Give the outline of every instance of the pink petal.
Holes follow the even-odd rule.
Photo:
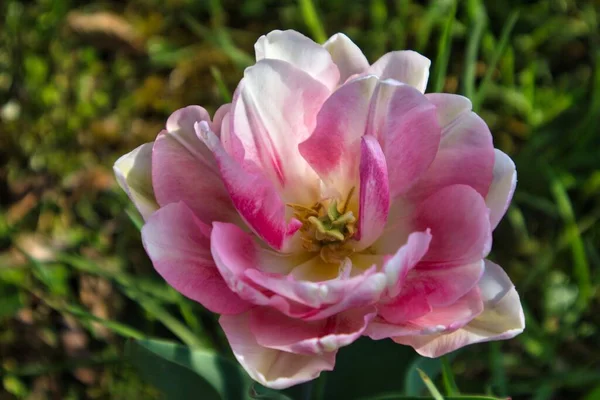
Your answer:
[[[255,44],[256,60],[269,59],[282,60],[307,73],[331,90],[335,89],[338,83],[340,76],[338,69],[331,56],[325,49],[307,37],[298,32],[291,30],[282,31],[276,30],[266,35],[261,36]]]
[[[368,329],[365,334],[376,340],[393,337],[396,342],[404,344],[403,342],[404,336],[413,337],[417,335],[428,335],[441,332],[452,332],[464,326],[480,314],[483,309],[483,303],[480,294],[479,289],[475,287],[448,306],[431,308],[431,311],[424,315],[398,324],[392,324],[382,319],[375,320],[370,324]]]
[[[269,59],[263,59],[245,71],[244,77],[235,93],[230,115],[230,125],[224,145],[229,154],[246,169],[259,170],[277,187],[286,202],[309,203],[319,196],[318,178],[312,169],[298,151],[298,144],[306,139],[315,128],[317,112],[330,93],[328,89],[305,72],[284,61]]]
[[[236,314],[246,310],[251,306],[241,299],[228,288],[212,260],[209,244],[210,227],[205,225],[183,202],[169,204],[155,212],[147,221],[142,230],[142,238],[146,251],[153,262],[155,269],[171,286],[184,295],[200,303],[212,312],[223,314]]]
[[[492,178],[494,162],[494,151],[491,134],[485,122],[471,110],[470,102],[462,96],[447,94],[428,94],[427,98],[435,104],[439,119],[442,124],[442,134],[438,153],[430,167],[421,178],[417,184],[413,186],[407,195],[413,202],[417,202],[444,187],[455,184],[462,184],[471,186],[484,197],[487,195]]]
[[[387,321],[394,324],[400,324],[424,316],[436,307],[447,307],[455,302],[476,286],[483,272],[483,261],[470,264],[440,269],[412,269],[408,274],[399,295],[386,304],[379,305],[379,314]]]
[[[297,354],[321,354],[325,352],[335,352],[341,347],[346,346],[358,339],[376,313],[374,308],[366,308],[347,311],[325,319],[309,322],[285,316],[277,311],[263,308],[256,308],[250,312],[250,328],[257,341],[261,346]]]
[[[389,172],[390,190],[390,197],[394,199],[406,193],[411,187],[425,172],[430,166],[437,154],[441,136],[441,131],[437,118],[435,106],[422,94],[413,87],[403,84],[396,84],[390,81],[383,81],[378,88],[378,93],[371,106],[371,114],[370,133],[378,138],[386,158]]]
[[[127,194],[145,220],[148,219],[151,214],[158,209],[158,205],[156,201],[152,184],[151,168],[153,143],[147,143],[138,147],[129,153],[122,156],[115,162],[113,169],[119,185]]]
[[[328,352],[318,355],[307,355],[293,353],[267,348],[260,345],[250,331],[250,319],[248,313],[236,316],[221,316],[219,320],[235,356],[242,366],[251,377],[262,385],[275,389],[282,389],[317,378],[322,371],[329,371],[334,368],[335,360],[335,352]]]
[[[388,182],[388,171],[384,154],[376,138],[372,136],[363,136],[361,140],[360,177],[360,187],[359,208],[358,231],[356,236],[357,244],[357,251],[367,248],[380,236],[386,223],[390,204],[390,196]]]
[[[244,170],[223,148],[218,138],[205,125],[197,124],[197,135],[203,139],[209,148],[213,151],[218,164],[222,179],[233,204],[241,216],[249,226],[255,232],[268,244],[276,250],[289,250],[291,237],[302,225],[300,221],[293,219],[287,224],[285,205],[273,184],[260,173],[254,173]]]
[[[479,286],[484,303],[484,309],[482,313],[460,329],[450,333],[442,333],[419,336],[410,336],[395,338],[397,342],[412,346],[420,354],[427,357],[438,357],[462,347],[470,344],[495,340],[503,340],[512,338],[522,332],[525,327],[524,314],[516,290],[503,270],[498,266],[486,260],[486,269]]]
[[[369,68],[369,64],[366,58],[358,46],[351,41],[344,33],[337,33],[331,37],[324,43],[323,47],[330,53],[334,63],[336,64],[339,70],[341,83],[345,82],[350,76],[361,73]]]
[[[516,169],[514,163],[507,154],[495,149],[495,160],[493,172],[493,179],[488,193],[485,199],[486,203],[490,210],[490,218],[492,231],[497,226],[507,210],[515,190],[517,179]]]
[[[300,152],[329,187],[335,188],[341,197],[346,196],[350,189],[357,184],[359,171],[361,137],[365,134],[367,124],[369,107],[372,95],[378,83],[377,77],[364,77],[350,82],[342,86],[332,94],[330,98],[324,103],[317,117],[317,124],[311,137],[299,145]]]
[[[417,205],[412,225],[414,230],[422,231],[430,227],[433,238],[427,254],[422,261],[425,266],[438,268],[472,263],[485,257],[491,248],[491,231],[489,219],[489,212],[484,200],[479,193],[467,185],[453,185],[442,189]]]
[[[412,51],[395,51],[386,54],[369,67],[364,73],[367,75],[371,74],[377,76],[381,79],[393,79],[397,81],[405,83],[416,88],[422,93],[424,93],[429,75],[430,60],[416,52]]]
[[[161,132],[154,143],[152,154],[152,181],[157,202],[161,206],[180,201],[185,202],[203,222],[210,223],[215,220],[224,221],[237,221],[238,218],[220,177],[218,169],[211,151],[197,138],[194,129],[194,123],[198,121],[210,121],[207,113],[203,108],[196,106],[190,106],[177,111],[171,115],[167,122],[167,129]]]

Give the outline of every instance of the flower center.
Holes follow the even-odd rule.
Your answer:
[[[354,252],[354,248],[347,242],[354,236],[356,219],[352,211],[348,211],[348,205],[354,192],[353,187],[344,201],[340,203],[337,199],[329,199],[315,203],[311,206],[288,203],[287,205],[294,210],[294,216],[304,224],[300,230],[302,234],[303,248],[309,252],[318,252],[322,260],[328,263],[339,263]]]

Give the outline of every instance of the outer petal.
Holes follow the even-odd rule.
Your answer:
[[[435,105],[442,128],[442,134],[438,153],[430,167],[417,184],[413,186],[407,196],[412,202],[417,202],[446,186],[456,184],[463,184],[471,186],[484,197],[487,195],[491,182],[494,163],[494,151],[491,134],[486,124],[481,118],[471,111],[471,104],[469,100],[461,96],[449,94],[429,94],[425,96]]]
[[[333,369],[335,362],[335,352],[326,352],[320,355],[306,355],[293,353],[267,348],[260,345],[250,331],[250,323],[248,313],[237,316],[221,316],[219,321],[226,335],[235,356],[240,363],[251,377],[263,385],[275,389],[282,389],[314,379],[319,376],[322,371],[329,371]]]
[[[393,339],[399,343],[412,346],[420,354],[427,357],[438,357],[462,347],[470,344],[488,341],[509,339],[521,333],[525,327],[524,315],[517,292],[506,274],[498,265],[486,260],[486,269],[479,286],[484,303],[484,311],[464,327],[451,333],[400,337]]]
[[[342,33],[337,33],[328,39],[323,46],[331,55],[332,59],[339,69],[340,77],[340,83],[345,82],[350,76],[361,73],[368,69],[369,65],[368,61],[358,46],[352,42],[352,40]]]
[[[306,72],[331,90],[335,89],[338,83],[340,76],[338,69],[331,56],[325,49],[307,37],[298,32],[291,30],[282,31],[276,30],[266,35],[261,36],[255,44],[256,60],[259,61],[263,59],[273,59],[285,61],[291,64],[295,67]]]
[[[298,151],[298,144],[306,139],[314,128],[318,111],[330,92],[326,87],[305,72],[284,61],[269,59],[264,59],[246,70],[244,77],[234,96],[231,113],[229,139],[223,142],[226,149],[245,169],[258,169],[278,187],[286,202],[310,203],[319,195],[318,179],[316,175]]]
[[[429,68],[431,64],[430,60],[416,52],[408,50],[406,51],[396,51],[388,53],[384,55],[367,69],[365,74],[372,74],[377,76],[381,79],[393,79],[410,85],[416,88],[422,93],[424,93],[429,75]]]
[[[237,216],[220,177],[218,169],[211,151],[197,138],[194,129],[194,123],[198,121],[206,121],[211,124],[207,113],[203,108],[196,106],[190,106],[174,112],[166,123],[167,129],[161,132],[154,143],[152,154],[152,180],[157,201],[160,206],[181,201],[185,202],[203,222],[210,223],[215,220],[224,221],[238,221]]]
[[[120,157],[115,163],[113,167],[118,183],[127,194],[145,220],[158,208],[152,185],[151,165],[152,159],[152,149],[153,143],[147,143],[138,147],[132,151]]]
[[[363,136],[361,142],[360,177],[360,188],[359,209],[358,230],[356,238],[358,240],[357,247],[357,252],[370,246],[380,235],[387,221],[390,202],[390,197],[388,181],[388,171],[384,154],[376,138],[372,136]]]
[[[394,324],[401,324],[428,314],[431,310],[437,307],[448,307],[475,287],[480,278],[483,271],[483,261],[471,264],[449,268],[429,270],[413,269],[407,276],[399,295],[386,304],[382,304],[379,308],[379,314],[387,321]]]
[[[489,222],[489,212],[483,199],[473,188],[463,185],[454,185],[445,188],[420,203],[415,211],[416,217],[413,223],[415,229],[421,231],[427,228],[431,229],[433,238],[427,254],[423,259],[423,263],[430,267],[460,265],[471,263],[483,258],[488,254],[491,247],[491,230]]]
[[[269,245],[278,250],[289,250],[291,245],[289,239],[302,225],[300,221],[293,219],[287,224],[285,206],[277,190],[271,182],[258,172],[245,171],[241,166],[226,153],[217,137],[208,128],[206,124],[196,124],[196,130],[198,135],[214,153],[220,170],[221,176],[233,203],[241,216],[252,229]]]
[[[167,204],[152,215],[142,229],[142,238],[144,246],[158,273],[172,286],[186,296],[200,303],[213,312],[224,314],[236,314],[246,310],[251,306],[241,299],[228,288],[211,258],[209,243],[210,227],[201,222],[192,211],[183,202]]]
[[[484,308],[479,289],[475,287],[460,298],[451,304],[443,307],[436,307],[426,314],[422,316],[397,324],[392,324],[382,319],[377,319],[370,324],[365,334],[375,340],[392,337],[399,341],[399,336],[429,335],[440,332],[452,332],[464,326],[480,314]]]
[[[347,311],[325,319],[308,322],[293,318],[287,317],[274,310],[262,308],[256,308],[250,312],[250,328],[257,341],[261,346],[293,353],[304,354],[321,354],[325,352],[333,352],[342,347],[350,344],[360,337],[370,321],[375,317],[376,312],[374,308],[366,308]]]
[[[495,160],[493,172],[493,179],[488,193],[485,200],[490,210],[490,218],[492,230],[496,227],[504,215],[509,205],[515,190],[517,178],[516,169],[514,163],[507,154],[495,149]]]

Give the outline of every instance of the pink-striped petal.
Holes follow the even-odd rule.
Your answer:
[[[485,272],[479,284],[479,288],[484,302],[484,308],[483,312],[463,327],[450,333],[440,333],[427,335],[398,337],[393,340],[411,346],[420,354],[427,357],[438,357],[462,347],[471,344],[489,341],[510,339],[522,332],[525,327],[524,315],[517,292],[504,271],[498,266],[486,260]]]
[[[325,319],[314,321],[306,321],[288,317],[272,309],[256,308],[250,312],[250,328],[259,345],[269,348],[299,354],[321,354],[325,352],[335,352],[340,348],[350,344],[360,337],[369,323],[375,316],[376,312],[373,307],[368,308],[356,309],[340,313]]]
[[[360,177],[360,184],[359,207],[358,230],[356,235],[357,245],[356,250],[359,251],[368,247],[379,237],[387,221],[390,202],[390,197],[388,179],[388,170],[385,157],[381,148],[376,138],[372,136],[363,136],[361,142],[361,154],[359,171]]]
[[[132,151],[120,157],[114,164],[113,169],[119,185],[127,194],[145,220],[147,220],[153,212],[157,210],[159,206],[156,201],[152,184],[151,168],[153,143],[147,143],[138,147]]]
[[[183,202],[169,204],[155,212],[147,221],[142,230],[142,238],[146,251],[153,262],[155,269],[171,286],[184,295],[200,303],[213,312],[224,314],[236,314],[246,310],[251,306],[230,290],[225,283],[214,263],[210,251],[210,227],[205,224]]]
[[[271,59],[263,59],[245,71],[244,77],[235,93],[230,114],[230,126],[223,144],[228,153],[246,169],[260,170],[278,189],[285,201],[303,204],[313,202],[319,195],[319,186],[317,176],[298,151],[298,144],[308,138],[315,126],[317,113],[330,93],[326,87],[307,73],[284,61]]]
[[[485,199],[486,203],[490,210],[491,229],[495,229],[507,210],[516,187],[517,177],[515,165],[508,155],[496,149],[495,152],[495,160],[493,172],[493,179],[488,193]]]
[[[385,54],[367,69],[364,74],[370,74],[378,76],[381,79],[393,79],[397,81],[405,83],[418,89],[421,93],[425,92],[429,75],[430,60],[416,52],[408,50],[406,51],[396,51]]]
[[[211,125],[208,114],[203,108],[196,106],[190,106],[177,111],[171,115],[166,124],[167,129],[161,132],[154,143],[152,154],[152,181],[157,202],[161,206],[180,201],[185,202],[203,222],[210,224],[213,220],[224,221],[238,221],[238,218],[223,184],[215,161],[211,151],[197,138],[194,129],[194,124],[199,121],[205,121]]]
[[[340,197],[345,197],[348,193],[358,182],[361,137],[365,134],[368,118],[368,111],[372,95],[378,83],[377,77],[370,76],[354,80],[340,87],[325,103],[318,114],[316,127],[311,137],[299,145],[300,152],[328,186],[337,190]]]
[[[238,361],[250,376],[262,385],[275,389],[282,389],[317,378],[322,371],[329,371],[334,368],[336,352],[325,352],[319,355],[309,355],[292,353],[264,347],[259,344],[250,330],[249,314],[244,314],[236,316],[228,316],[222,315],[219,320],[234,354]]]
[[[329,38],[324,44],[323,46],[330,54],[334,62],[338,67],[340,75],[340,83],[344,82],[351,76],[362,73],[370,67],[368,61],[358,46],[352,42],[352,40],[342,33],[337,33]]]
[[[196,125],[197,134],[213,152],[218,164],[221,177],[232,201],[239,214],[246,222],[252,230],[274,249],[284,251],[290,250],[292,236],[302,225],[300,221],[292,218],[288,224],[286,220],[286,213],[285,206],[275,186],[259,172],[250,172],[243,169],[223,148],[221,143],[214,133],[209,130],[207,124],[200,123]]]
[[[320,82],[332,91],[337,85],[340,78],[340,73],[330,54],[324,48],[307,37],[298,32],[291,30],[282,31],[275,30],[259,38],[255,45],[256,60],[269,59],[282,60],[307,73]]]

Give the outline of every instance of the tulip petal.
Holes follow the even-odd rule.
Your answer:
[[[322,371],[329,371],[334,368],[336,352],[328,352],[318,355],[309,355],[293,353],[267,348],[260,345],[250,331],[250,318],[248,313],[236,316],[228,316],[222,315],[219,320],[234,354],[238,361],[250,376],[264,386],[275,389],[282,389],[317,378]]]
[[[333,352],[352,343],[359,338],[369,323],[375,317],[376,311],[374,307],[369,308],[356,309],[340,313],[325,319],[310,322],[288,317],[272,309],[256,308],[250,312],[250,328],[259,345],[273,349],[300,354],[321,354],[325,352]]]
[[[496,149],[495,152],[495,160],[493,172],[493,179],[488,193],[485,199],[490,211],[491,230],[495,229],[507,210],[516,187],[517,177],[515,165],[508,155]]]
[[[426,97],[435,104],[438,115],[438,119],[442,124],[442,131],[439,149],[434,161],[418,182],[411,189],[407,196],[412,201],[417,203],[422,199],[434,193],[443,187],[455,184],[462,184],[471,186],[484,197],[487,195],[492,179],[494,163],[494,151],[491,134],[488,127],[481,118],[471,111],[471,105],[469,100],[461,96],[449,94],[428,94]]]
[[[161,208],[150,217],[142,229],[142,238],[146,251],[153,262],[155,269],[171,286],[184,295],[200,303],[212,312],[223,314],[236,314],[247,310],[250,306],[228,288],[211,258],[209,238],[211,228],[206,225],[182,202],[168,204]]]
[[[159,206],[156,201],[152,184],[151,166],[152,160],[152,151],[153,143],[147,143],[138,147],[132,151],[120,157],[115,163],[113,167],[117,181],[120,186],[127,194],[145,220],[147,220],[153,212],[157,210]]]
[[[167,129],[161,132],[154,143],[152,154],[152,181],[157,202],[161,206],[180,201],[185,202],[203,222],[210,224],[214,220],[234,222],[239,220],[234,209],[220,177],[218,169],[212,153],[197,137],[194,130],[194,123],[205,120],[211,126],[207,111],[197,106],[190,106],[174,112],[166,123]]]
[[[476,286],[483,272],[483,260],[475,263],[443,269],[424,269],[414,268],[408,274],[399,295],[386,304],[382,304],[379,308],[379,314],[387,321],[394,324],[401,324],[428,314],[431,310],[437,307],[446,307],[452,304],[471,290]]]
[[[235,208],[253,231],[272,247],[277,250],[287,251],[291,248],[290,239],[301,226],[301,222],[293,218],[287,224],[285,206],[277,190],[272,183],[259,173],[254,173],[244,170],[224,149],[220,141],[208,128],[206,124],[201,123],[196,125],[197,134],[214,153],[224,183]]]
[[[402,336],[427,335],[442,332],[452,332],[464,326],[481,314],[484,307],[479,290],[476,286],[451,304],[443,307],[433,307],[430,311],[423,315],[397,324],[392,324],[381,318],[375,319],[369,326],[364,334],[375,340],[392,337],[401,344]]]
[[[353,43],[351,39],[343,33],[337,33],[329,38],[324,44],[323,46],[330,54],[334,62],[338,67],[340,75],[340,83],[344,82],[351,76],[362,73],[370,67],[367,59],[357,45]]]
[[[384,154],[376,138],[372,136],[363,136],[361,140],[361,154],[359,171],[360,177],[360,187],[359,208],[358,229],[356,237],[358,241],[356,250],[359,251],[368,247],[380,236],[386,223],[390,204],[390,196],[388,182],[388,171]]]
[[[469,264],[484,258],[489,252],[492,240],[488,209],[483,198],[471,187],[464,185],[453,185],[439,191],[416,206],[413,230],[422,231],[430,227],[433,237],[427,254],[422,261],[423,266],[435,268]]]
[[[312,135],[304,142],[300,143],[299,148],[301,154],[310,164],[328,186],[336,189],[341,197],[346,196],[351,189],[357,184],[359,173],[360,147],[361,137],[365,134],[371,97],[378,83],[377,77],[369,76],[354,80],[342,86],[332,94],[330,98],[324,103],[317,117],[317,124]]]
[[[303,204],[313,202],[319,195],[318,177],[298,151],[298,144],[308,138],[316,123],[316,116],[322,104],[329,95],[329,90],[323,85],[305,72],[284,61],[269,59],[263,59],[253,66],[246,69],[244,77],[235,93],[230,114],[230,125],[227,139],[223,143],[228,153],[246,169],[259,169],[278,189],[285,201]]]
[[[256,61],[264,59],[269,59],[282,60],[307,73],[315,79],[319,81],[332,91],[337,86],[340,76],[338,69],[331,56],[324,48],[307,37],[298,32],[291,30],[282,31],[278,30],[274,30],[268,34],[260,37],[255,45]]]
[[[368,75],[372,74],[377,76],[381,79],[393,79],[397,81],[402,82],[418,89],[421,93],[425,92],[429,75],[430,60],[414,51],[407,50],[405,51],[396,51],[388,53],[384,55],[368,68],[364,74]]]
[[[489,341],[510,339],[522,332],[525,327],[524,315],[517,292],[504,271],[497,265],[487,260],[484,274],[479,284],[479,288],[484,302],[484,309],[482,313],[462,328],[450,333],[399,337],[393,339],[399,343],[412,346],[420,354],[427,357],[438,357],[462,347],[471,344]]]

